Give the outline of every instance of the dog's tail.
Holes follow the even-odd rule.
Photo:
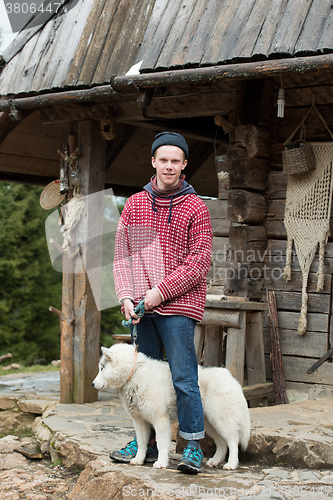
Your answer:
[[[243,426],[241,431],[240,440],[240,444],[243,451],[245,451],[247,448],[249,442],[251,429],[250,413],[248,409],[248,407],[246,407],[246,411],[244,411],[244,415]]]

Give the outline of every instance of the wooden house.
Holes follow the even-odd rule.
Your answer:
[[[80,152],[81,186],[83,195],[111,187],[116,195],[127,196],[141,189],[151,176],[150,149],[155,134],[166,129],[181,132],[189,143],[190,154],[186,177],[200,195],[206,197],[214,228],[213,264],[208,277],[209,294],[231,297],[238,303],[247,300],[258,304],[267,302],[267,290],[274,290],[276,295],[285,377],[290,389],[309,391],[313,396],[330,393],[333,383],[333,366],[330,357],[311,374],[306,371],[331,348],[333,329],[332,302],[333,243],[330,238],[324,248],[324,286],[316,292],[319,259],[317,251],[309,273],[307,328],[303,336],[297,333],[302,297],[302,274],[294,250],[291,266],[291,280],[286,282],[281,275],[286,262],[287,235],[284,220],[288,176],[282,172],[282,154],[284,143],[304,117],[314,101],[329,129],[333,130],[333,29],[333,9],[331,0],[63,0],[58,12],[45,12],[34,17],[3,52],[0,63],[0,180],[46,185],[59,177],[59,150],[68,137],[74,137]],[[99,315],[94,305],[86,277],[71,279],[64,276],[64,303],[69,289],[75,289],[74,301],[62,320],[63,342],[73,334],[76,357],[72,382],[77,402],[92,400],[96,395],[90,385],[99,357]],[[305,122],[306,140],[329,143],[333,139],[314,109]],[[270,344],[269,322],[266,310],[263,323],[267,378],[271,378],[269,362]],[[283,87],[285,96],[284,117],[277,117],[278,92]],[[216,339],[217,331],[206,331],[206,353],[208,357],[210,336]],[[65,386],[62,393],[64,402],[73,387]]]

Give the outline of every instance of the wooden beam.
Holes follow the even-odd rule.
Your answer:
[[[189,155],[188,164],[185,170],[186,179],[189,181],[197,171],[214,151],[213,144],[204,142],[199,142],[192,148]]]
[[[33,175],[16,173],[0,172],[0,180],[3,181],[13,182],[30,185],[41,186],[45,186],[49,183],[55,179],[52,177]]]
[[[116,131],[117,135],[108,145],[106,151],[106,161],[105,159],[106,172],[110,168],[113,162],[121,152],[135,133],[136,127],[130,125],[124,124],[117,124],[117,129]]]
[[[264,383],[260,383],[248,386],[243,387],[243,392],[246,399],[248,401],[259,398],[265,398],[273,394],[273,388],[274,390],[273,383],[271,382],[268,382]]]
[[[75,318],[74,341],[74,403],[81,404],[97,400],[98,393],[92,386],[92,381],[97,375],[100,350],[100,313],[97,308],[86,270],[89,270],[89,261],[93,254],[95,263],[99,256],[101,261],[101,245],[94,246],[90,244],[83,248],[83,264],[87,268],[82,272],[82,260],[77,258],[75,262],[76,266],[74,280],[74,312]],[[102,137],[98,122],[92,121],[83,121],[78,123],[78,146],[80,151],[79,162],[81,173],[81,191],[84,196],[100,191],[104,189],[105,155],[105,141]],[[100,215],[98,211],[103,209],[97,206],[97,213],[93,213],[89,210],[80,227],[81,241],[88,237],[94,241],[94,226],[96,226],[96,217]],[[81,269],[77,268],[77,264],[81,264]]]
[[[32,110],[27,110],[23,112],[20,112],[19,119],[18,121],[12,120],[9,115],[9,111],[6,112],[2,114],[0,114],[0,146],[3,142],[12,131],[16,128],[18,124],[22,121],[29,115],[32,113]]]
[[[202,325],[209,325],[227,327],[235,329],[241,328],[240,323],[240,311],[225,310],[216,308],[205,308],[203,318],[199,324]]]
[[[157,133],[166,130],[178,132],[182,134],[186,138],[197,140],[203,142],[207,142],[212,143],[212,134],[205,133],[204,131],[200,131],[200,132],[184,127],[178,122],[177,127],[173,126],[175,125],[173,121],[170,124],[170,119],[162,120],[157,120],[151,119],[136,121],[130,117],[128,118],[117,118],[116,122],[125,123],[138,127],[147,129],[152,130]],[[217,136],[216,143],[218,145],[224,145],[228,144],[227,140]]]

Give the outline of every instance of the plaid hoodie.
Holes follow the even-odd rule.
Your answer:
[[[114,267],[114,274],[116,293],[119,300],[130,297],[136,305],[149,289],[156,287],[164,301],[154,309],[157,313],[167,315],[183,315],[200,321],[203,317],[206,295],[206,276],[211,265],[212,242],[213,235],[209,212],[203,201],[195,194],[178,194],[170,200],[154,197],[148,191],[142,191],[130,197],[127,201],[120,218],[116,236]],[[170,219],[171,207],[172,203],[172,216]]]

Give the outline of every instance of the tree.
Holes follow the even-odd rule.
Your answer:
[[[62,282],[62,274],[53,269],[50,261],[45,234],[45,220],[54,210],[43,210],[38,202],[43,188],[4,182],[0,182],[0,355],[11,352],[14,361],[29,363],[42,359],[49,362],[60,357],[60,326],[58,317],[49,312],[49,305],[61,310]],[[120,311],[120,305],[101,312],[101,345],[109,346],[113,343],[111,335],[115,333],[130,333],[121,324],[123,317]]]
[[[49,212],[42,209],[39,204],[39,199],[42,188],[38,187],[0,182],[0,353],[11,352],[13,359],[32,363],[37,358],[43,358],[47,361],[59,358],[59,320],[49,312],[48,307],[52,305],[57,308],[61,308],[61,274],[53,270],[49,259],[45,236],[44,224]]]

